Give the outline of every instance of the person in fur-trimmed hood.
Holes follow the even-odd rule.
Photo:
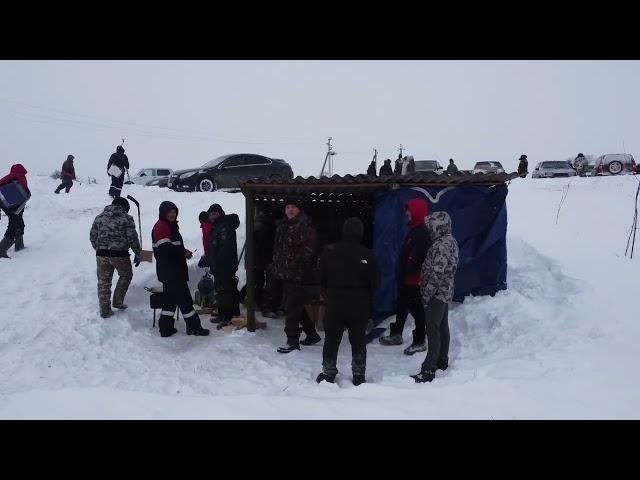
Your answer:
[[[452,300],[454,292],[455,276],[457,269],[459,254],[458,244],[452,234],[452,224],[450,216],[445,211],[439,211],[428,216],[425,221],[430,234],[432,243],[424,260],[421,271],[420,289],[422,301],[425,311],[425,317],[428,346],[428,352],[419,374],[412,376],[419,383],[432,381],[435,377],[436,369],[446,370],[448,366],[448,354],[450,339],[448,320],[448,302]]]

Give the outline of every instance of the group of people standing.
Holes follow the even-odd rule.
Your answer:
[[[415,173],[415,161],[413,156],[402,157],[400,153],[395,162],[395,166],[392,168],[391,159],[387,158],[380,167],[379,176],[403,175]],[[376,176],[376,161],[372,160],[367,170],[367,175],[372,176]]]
[[[353,384],[365,383],[367,349],[366,330],[373,313],[374,293],[380,283],[380,273],[372,250],[362,245],[364,226],[360,219],[351,216],[343,223],[341,241],[326,246],[318,257],[316,231],[311,219],[302,209],[302,204],[297,199],[286,199],[283,218],[276,222],[272,260],[268,269],[273,280],[281,284],[284,299],[286,343],[276,351],[285,354],[323,341],[305,308],[310,299],[309,286],[319,284],[322,296],[326,301],[322,370],[316,382],[334,382],[337,374],[337,356],[343,333],[347,330],[352,352]],[[415,321],[412,343],[403,352],[408,355],[429,350],[420,372],[412,376],[416,382],[432,381],[438,369],[447,370],[449,342],[448,302],[452,300],[458,260],[458,245],[452,235],[451,219],[445,211],[428,214],[428,203],[421,199],[412,199],[406,205],[405,209],[410,228],[399,255],[397,273],[398,297],[396,320],[390,327],[390,334],[379,339],[382,345],[400,345],[405,322],[410,312]],[[162,283],[164,301],[159,322],[160,335],[165,338],[175,334],[174,316],[177,306],[185,319],[187,335],[206,336],[210,331],[202,327],[188,284],[189,279],[187,262],[194,254],[184,246],[178,223],[178,207],[170,201],[160,203],[158,220],[151,231],[158,280]],[[140,245],[126,198],[115,198],[95,220],[90,233],[90,239],[97,256],[98,293],[101,315],[105,318],[112,315],[111,306],[118,309],[127,308],[124,298],[132,276],[128,250],[133,250],[136,267],[140,262]],[[227,214],[218,203],[199,215],[205,252],[198,265],[210,268],[213,278],[219,314],[210,320],[222,326],[229,324],[233,316],[239,313],[239,296],[236,273],[238,268],[236,233],[239,223],[238,214]],[[111,300],[111,279],[115,269],[120,277]]]
[[[376,161],[372,160],[367,169],[367,175],[372,176],[376,176],[407,175],[412,174],[416,172],[416,164],[413,156],[407,156],[403,157],[400,153],[395,162],[395,166],[392,168],[391,159],[386,159],[380,168],[379,175],[376,175]],[[445,171],[448,174],[454,174],[459,171],[453,159],[449,159],[449,164]]]

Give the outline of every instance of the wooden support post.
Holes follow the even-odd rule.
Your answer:
[[[246,193],[246,237],[245,242],[246,248],[245,265],[247,284],[246,309],[247,309],[247,330],[251,332],[255,331],[255,246],[254,242],[255,238],[254,233],[255,205],[253,192],[250,191]]]

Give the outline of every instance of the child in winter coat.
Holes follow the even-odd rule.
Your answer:
[[[432,242],[422,265],[420,280],[420,291],[425,312],[425,317],[428,346],[428,352],[419,374],[412,376],[417,383],[430,382],[435,378],[436,369],[446,370],[448,366],[448,353],[450,339],[448,321],[448,302],[452,300],[454,291],[454,281],[457,268],[459,251],[457,242],[452,235],[451,217],[445,211],[439,211],[428,216],[425,220]]]

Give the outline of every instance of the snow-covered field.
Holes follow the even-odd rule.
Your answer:
[[[9,253],[13,260],[0,260],[0,418],[309,418],[389,419],[436,418],[520,419],[527,418],[640,418],[640,319],[637,299],[640,292],[640,237],[633,261],[623,255],[632,216],[637,177],[534,180],[529,178],[512,182],[508,199],[508,290],[491,297],[470,298],[450,311],[452,338],[449,369],[430,384],[415,384],[409,375],[418,371],[424,355],[403,356],[403,347],[381,347],[377,342],[368,346],[367,383],[357,388],[351,384],[350,351],[346,334],[340,350],[338,384],[316,384],[315,378],[321,367],[321,343],[284,356],[275,352],[284,339],[283,320],[268,320],[268,328],[254,333],[213,331],[209,337],[185,336],[183,320],[178,323],[179,334],[164,340],[151,328],[152,316],[143,286],[155,284],[155,264],[143,264],[137,269],[126,300],[130,309],[104,321],[98,314],[94,253],[89,242],[89,229],[94,218],[109,201],[106,185],[74,185],[70,194],[53,195],[57,183],[46,177],[29,176],[33,197],[25,214],[27,250]],[[181,228],[187,247],[198,249],[190,268],[192,290],[202,273],[195,265],[203,249],[197,215],[215,201],[244,218],[244,199],[240,193],[174,193],[165,189],[125,186],[125,192],[141,200],[144,248],[150,249],[150,233],[162,199],[177,203]],[[569,182],[569,191],[556,224],[557,207]],[[411,317],[404,332],[406,342],[413,327]],[[239,230],[239,246],[244,240],[244,223]],[[0,228],[7,228],[4,216]]]

